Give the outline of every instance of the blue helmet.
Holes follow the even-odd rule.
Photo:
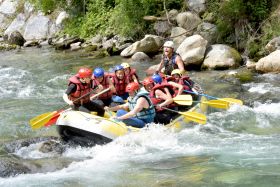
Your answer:
[[[161,84],[162,82],[162,77],[158,74],[156,74],[152,76],[153,81],[157,84]]]
[[[96,69],[95,67],[93,74],[96,78],[104,76],[104,70],[102,68],[98,67]]]
[[[115,72],[119,70],[123,70],[124,69],[123,66],[119,65],[118,65],[116,66],[115,66],[114,70]]]

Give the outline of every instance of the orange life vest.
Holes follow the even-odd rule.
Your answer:
[[[81,105],[90,101],[90,95],[84,97],[77,101],[76,101],[75,100],[82,96],[91,92],[92,88],[92,80],[90,83],[86,84],[82,84],[78,78],[77,76],[74,76],[69,79],[68,87],[71,84],[75,84],[76,86],[76,91],[68,96],[68,98],[72,101],[75,101],[74,103],[76,105]]]

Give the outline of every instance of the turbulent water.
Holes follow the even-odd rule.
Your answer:
[[[280,130],[279,126],[280,114],[280,103],[278,99],[280,92],[280,76],[276,74],[256,75],[253,82],[243,84],[233,91],[231,83],[218,80],[215,76],[216,72],[192,72],[191,76],[202,84],[206,92],[219,97],[230,97],[234,94],[241,97],[245,102],[246,106],[233,106],[228,110],[212,110],[207,116],[208,124],[189,126],[181,132],[173,132],[159,125],[154,125],[149,129],[122,137],[109,144],[90,148],[70,147],[61,155],[38,152],[36,143],[22,148],[9,155],[3,147],[6,143],[23,138],[57,135],[54,127],[32,131],[28,122],[34,116],[57,109],[64,105],[62,95],[66,87],[67,79],[77,71],[79,67],[86,65],[92,67],[101,66],[107,69],[114,64],[120,63],[123,59],[116,57],[96,60],[89,57],[84,57],[76,52],[57,52],[51,49],[32,49],[0,53],[0,97],[1,107],[0,120],[1,158],[12,158],[31,165],[44,164],[45,168],[39,170],[34,169],[30,174],[23,174],[7,178],[0,178],[0,186],[132,186],[255,186],[280,186]],[[150,64],[143,64],[133,63],[143,78],[143,70]],[[58,169],[52,169],[52,165],[57,165],[67,162],[71,163]]]

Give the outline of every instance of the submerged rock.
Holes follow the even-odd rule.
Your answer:
[[[15,176],[21,174],[30,173],[31,171],[30,169],[21,163],[17,161],[5,158],[3,160],[1,157],[0,162],[0,177],[8,177]]]

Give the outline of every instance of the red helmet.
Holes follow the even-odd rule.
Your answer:
[[[126,90],[125,91],[129,93],[134,91],[139,90],[140,87],[138,83],[134,82],[131,82],[133,83],[129,83],[126,87]]]
[[[91,70],[87,68],[80,68],[77,75],[80,77],[78,78],[90,78],[92,75],[92,70]]]
[[[142,82],[142,83],[145,87],[146,86],[149,84],[153,84],[154,82],[152,78],[150,77],[145,78]]]

